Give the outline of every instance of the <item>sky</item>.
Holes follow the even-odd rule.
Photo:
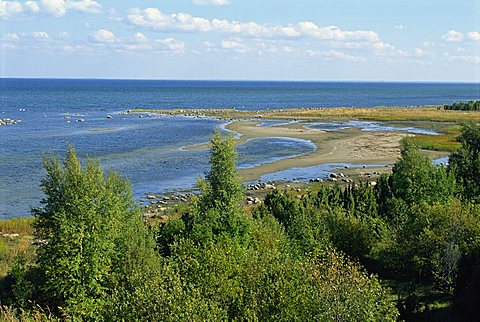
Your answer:
[[[82,78],[173,79],[281,80],[423,81],[480,82],[480,0],[192,0],[56,0],[6,1],[0,0],[0,77]]]

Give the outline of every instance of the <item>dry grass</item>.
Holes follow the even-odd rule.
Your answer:
[[[51,313],[44,310],[39,306],[32,311],[27,311],[20,309],[16,309],[5,306],[0,306],[0,320],[7,322],[34,322],[57,321],[61,321],[54,317]]]
[[[23,217],[21,218],[14,218],[2,221],[0,221],[0,234],[10,234],[15,233],[19,234],[23,236],[32,236],[34,231],[33,226],[34,217]]]
[[[33,260],[34,254],[34,248],[31,246],[32,236],[34,232],[33,223],[33,217],[27,217],[23,218],[14,218],[3,221],[0,221],[0,277],[7,275],[18,256],[22,256],[26,258],[26,261]]]

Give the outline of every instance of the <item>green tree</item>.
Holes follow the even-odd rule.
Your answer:
[[[433,165],[431,161],[419,151],[418,147],[412,142],[404,139],[401,153],[401,157],[394,165],[392,177],[392,191],[394,196],[402,199],[409,204],[425,202],[429,203],[436,202],[449,202],[454,196],[456,188],[454,177],[448,172],[446,167]]]
[[[118,289],[127,286],[129,277],[132,271],[145,268],[146,261],[155,262],[154,243],[139,215],[129,184],[113,172],[105,176],[98,162],[88,159],[86,165],[82,167],[73,147],[69,147],[64,165],[54,157],[45,160],[44,164],[47,174],[41,185],[46,196],[42,201],[44,208],[33,212],[35,219],[36,237],[43,241],[38,250],[37,264],[43,278],[39,287],[45,292],[47,305],[53,309],[60,307],[67,314],[84,319],[98,319],[109,300],[109,295],[113,289]]]
[[[456,139],[462,144],[462,148],[450,155],[449,162],[449,167],[451,171],[455,175],[461,186],[461,190],[462,194],[465,198],[476,202],[480,202],[480,186],[479,182],[480,174],[480,124],[475,124],[471,123],[463,126],[461,135]]]
[[[199,179],[198,186],[201,190],[201,194],[194,202],[194,212],[192,226],[192,237],[197,240],[204,241],[212,240],[221,236],[226,236],[233,238],[242,243],[248,241],[249,229],[249,224],[243,209],[244,189],[240,180],[236,166],[236,161],[237,155],[234,141],[232,137],[223,138],[217,130],[211,141],[210,156],[210,169],[206,174],[205,179]]]

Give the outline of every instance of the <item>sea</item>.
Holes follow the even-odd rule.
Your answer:
[[[208,150],[189,151],[183,147],[208,142],[216,128],[225,133],[226,120],[150,114],[126,114],[125,111],[135,109],[227,109],[254,110],[321,107],[362,107],[435,105],[480,98],[480,83],[423,83],[351,82],[210,81],[134,80],[60,79],[4,79],[0,80],[0,119],[7,118],[22,121],[14,125],[0,126],[0,218],[28,216],[32,207],[38,207],[43,196],[40,186],[41,180],[45,175],[43,159],[52,155],[63,159],[67,147],[72,144],[82,160],[88,156],[97,159],[106,171],[116,171],[130,181],[135,197],[139,200],[148,195],[193,188],[197,179],[208,169]],[[310,141],[280,138],[257,138],[238,146],[238,167],[246,168],[308,153],[317,148]],[[261,126],[274,126],[279,123],[266,121]],[[276,178],[275,173],[264,178]]]

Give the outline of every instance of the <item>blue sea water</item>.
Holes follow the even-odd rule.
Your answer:
[[[213,119],[148,115],[121,114],[122,111],[136,108],[161,109],[233,108],[250,110],[299,107],[370,106],[431,105],[478,98],[480,94],[480,84],[379,83],[317,82],[165,81],[130,80],[0,79],[0,118],[22,119],[20,124],[0,127],[0,216],[7,217],[28,215],[30,207],[38,206],[42,195],[39,184],[44,173],[42,167],[42,157],[52,153],[63,157],[67,145],[72,143],[82,158],[88,155],[97,158],[106,169],[118,171],[130,180],[137,198],[141,198],[146,193],[156,193],[171,189],[189,188],[206,169],[208,151],[185,151],[183,146],[207,142],[215,128],[221,128],[226,122]],[[311,142],[278,138],[264,138],[251,140],[239,147],[239,167],[248,167],[309,152],[315,149]],[[266,122],[266,127],[277,124]]]

